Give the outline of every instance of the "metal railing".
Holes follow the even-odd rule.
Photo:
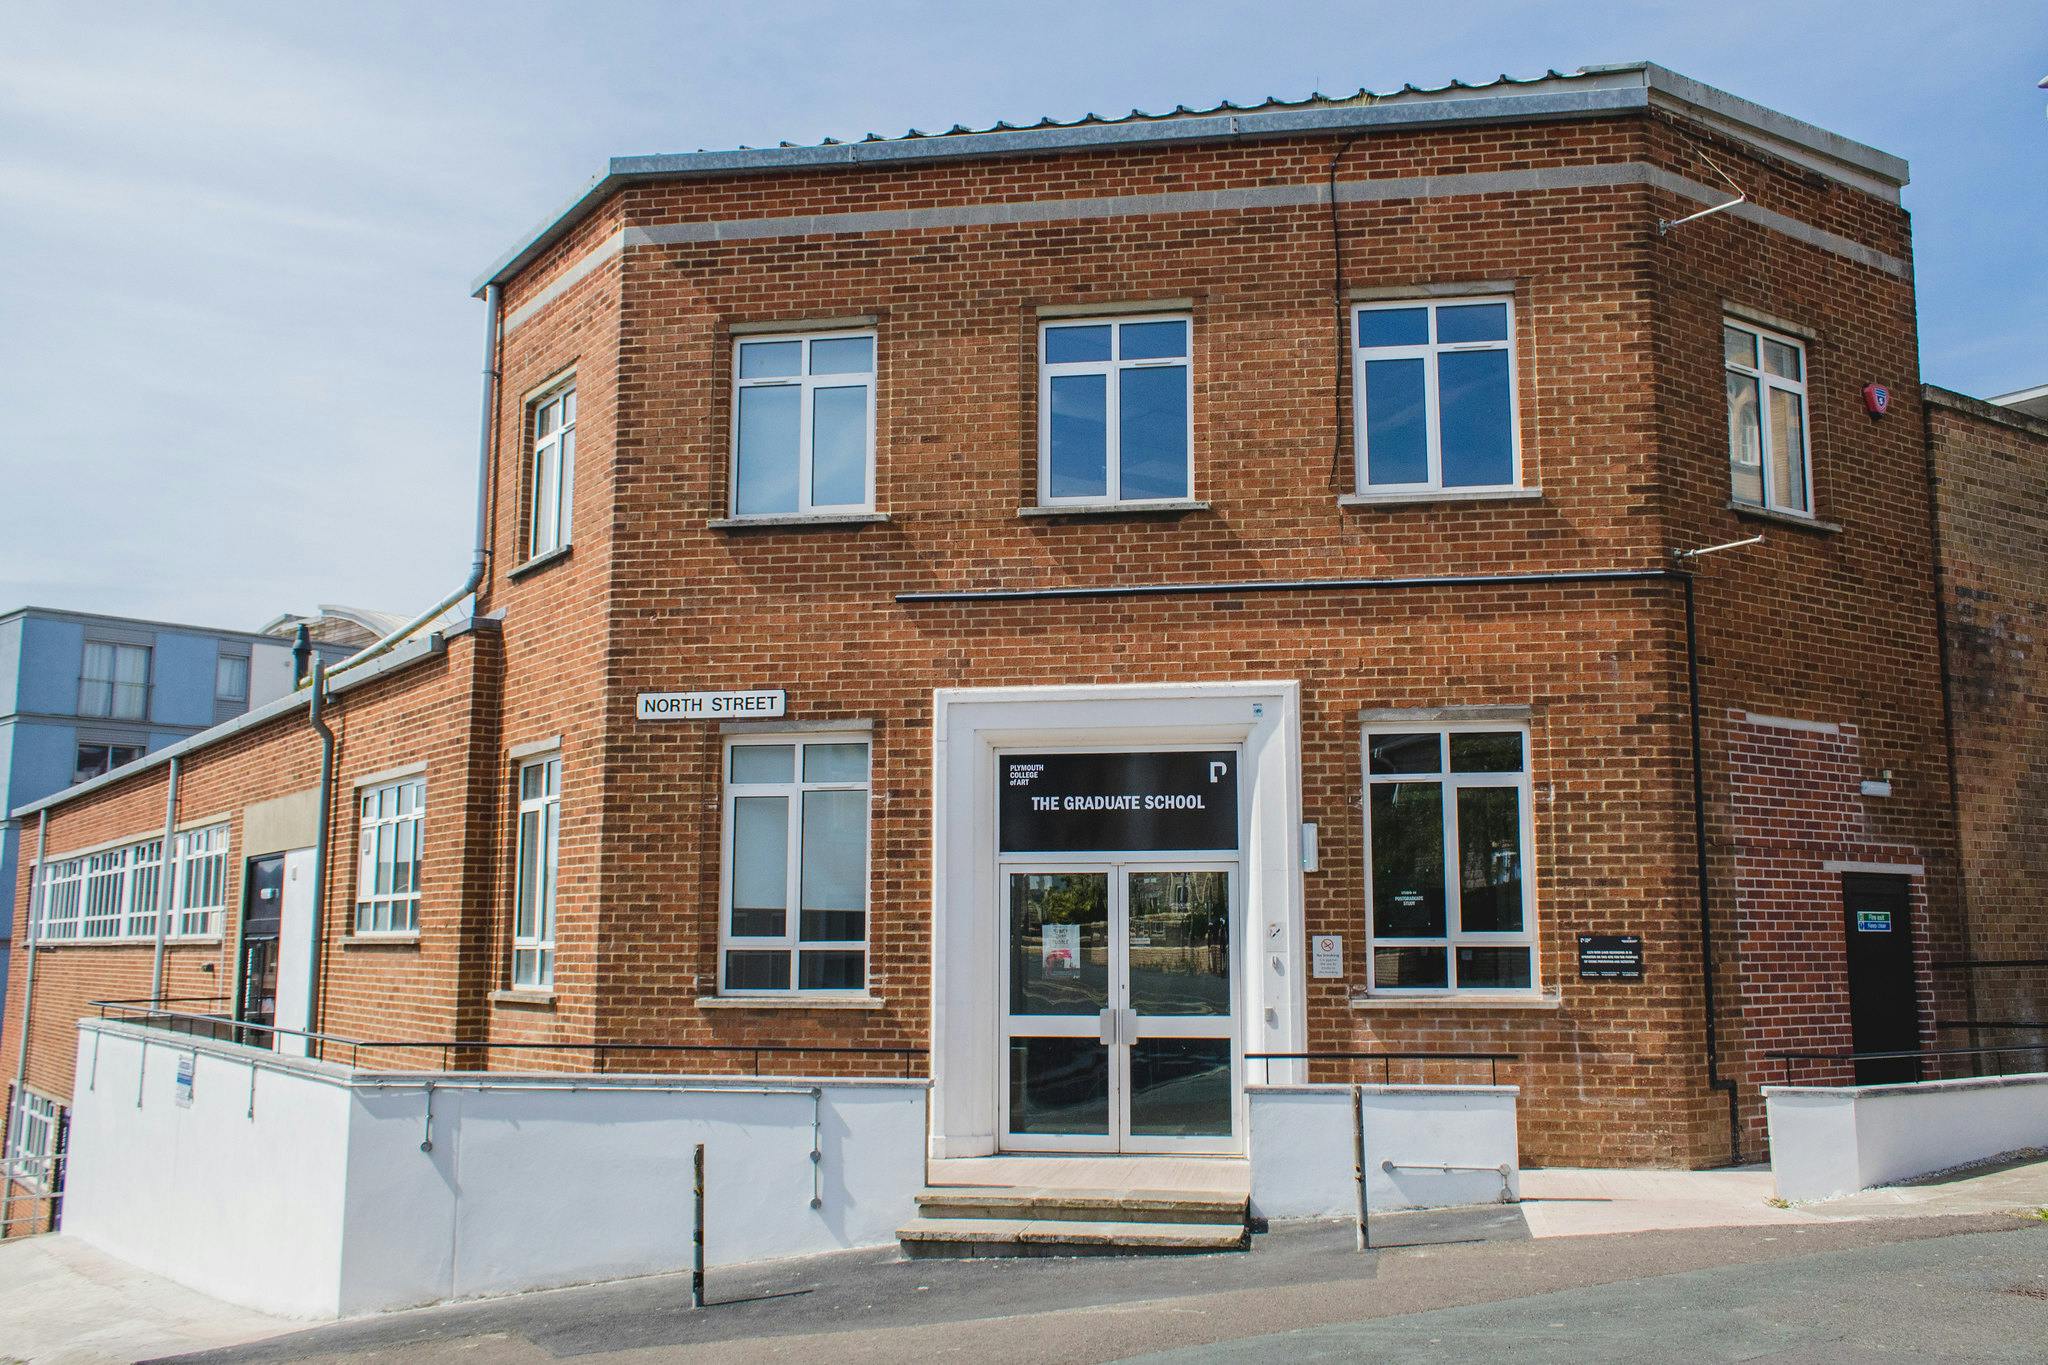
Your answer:
[[[1270,1083],[1271,1063],[1277,1061],[1328,1062],[1381,1062],[1382,1084],[1391,1084],[1394,1064],[1432,1063],[1486,1065],[1488,1069],[1488,1084],[1499,1085],[1499,1064],[1520,1062],[1520,1054],[1497,1052],[1442,1052],[1297,1051],[1293,1052],[1247,1052],[1245,1059],[1262,1063],[1262,1081]]]
[[[1792,1068],[1795,1063],[1811,1066],[1820,1064],[1853,1066],[1865,1062],[1912,1061],[1915,1081],[1925,1079],[1925,1061],[1942,1058],[1975,1058],[1989,1056],[2001,1058],[1994,1075],[2004,1076],[2002,1057],[2008,1054],[2039,1054],[2048,1048],[2048,1043],[1985,1047],[1917,1049],[1885,1051],[1782,1051],[1765,1053],[1767,1060],[1779,1061],[1784,1084],[1793,1084]]]
[[[352,1069],[360,1069],[363,1054],[396,1053],[409,1060],[426,1055],[414,1069],[456,1070],[455,1062],[465,1057],[481,1061],[502,1053],[543,1056],[590,1057],[593,1070],[603,1075],[616,1055],[661,1059],[719,1055],[752,1058],[751,1076],[765,1076],[761,1062],[770,1057],[888,1058],[900,1064],[899,1079],[915,1079],[917,1063],[928,1056],[927,1048],[739,1043],[682,1044],[593,1041],[532,1042],[471,1038],[365,1038],[240,1021],[222,1014],[203,1014],[161,1009],[156,1001],[101,1000],[90,1002],[102,1020],[144,1025],[177,1035],[270,1048],[282,1037],[305,1040],[308,1058],[346,1063]]]

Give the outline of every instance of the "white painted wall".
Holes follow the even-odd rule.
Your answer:
[[[820,1163],[812,1164],[812,1083],[620,1076],[438,1076],[430,1098],[425,1076],[353,1071],[222,1043],[173,1044],[134,1026],[83,1021],[66,1230],[129,1261],[232,1302],[298,1316],[327,1316],[686,1268],[691,1260],[691,1149],[707,1145],[706,1261],[721,1265],[892,1242],[924,1181],[925,1086],[919,1081],[819,1081]],[[199,1066],[190,1109],[176,1107],[171,1090],[177,1054],[196,1054]],[[136,1063],[147,1052],[145,1104],[135,1107]],[[248,1102],[251,1063],[257,1068],[253,1117]],[[811,1208],[815,1169],[821,1206]]]
[[[1516,1118],[1518,1086],[1358,1086],[1365,1136],[1368,1201],[1372,1212],[1504,1202],[1520,1198]],[[1358,1212],[1351,1085],[1305,1084],[1250,1087],[1252,1198],[1253,1214],[1269,1218],[1355,1217]],[[1481,1172],[1398,1169],[1409,1163],[1486,1167]],[[1497,1167],[1509,1167],[1505,1186]]]
[[[1764,1087],[1774,1180],[1779,1198],[1796,1202],[1828,1198],[2030,1148],[2048,1147],[2048,1072],[2023,1075],[1861,1087]]]

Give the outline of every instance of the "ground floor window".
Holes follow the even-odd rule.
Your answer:
[[[223,824],[177,834],[174,844],[174,887],[173,902],[176,916],[170,927],[175,935],[189,937],[207,937],[219,934],[227,896],[227,860],[229,827]]]
[[[519,770],[515,903],[513,933],[513,987],[546,990],[553,985],[556,894],[559,836],[561,757],[556,755],[525,762]]]
[[[426,800],[425,778],[412,778],[364,790],[361,794],[356,905],[356,932],[361,935],[417,932],[419,925],[420,880]]]
[[[721,990],[735,994],[796,991],[857,992],[865,989],[868,867],[869,745],[865,739],[845,736],[753,736],[729,742],[725,758],[725,862],[721,955]]]
[[[20,1089],[8,1125],[7,1148],[8,1174],[12,1179],[33,1187],[46,1190],[52,1187],[62,1109],[53,1099]]]
[[[1365,738],[1369,990],[1377,992],[1533,992],[1536,988],[1533,905],[1525,868],[1531,833],[1527,730],[1493,725],[1469,728],[1396,729],[1374,726]]]

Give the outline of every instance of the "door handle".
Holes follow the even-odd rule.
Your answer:
[[[1099,1012],[1098,1023],[1100,1041],[1106,1045],[1115,1045],[1118,1041],[1120,1011],[1113,1008],[1104,1008]]]

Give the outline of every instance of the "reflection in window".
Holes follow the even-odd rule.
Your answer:
[[[1362,305],[1354,311],[1358,493],[1411,490],[1513,488],[1519,484],[1512,345],[1513,305],[1508,299],[1463,299]]]
[[[876,342],[872,333],[827,333],[742,340],[736,342],[731,515],[738,517],[872,511]]]
[[[1185,318],[1149,318],[1046,324],[1042,331],[1040,408],[1040,502],[1090,503],[1185,499],[1192,496],[1190,429],[1190,321]]]

